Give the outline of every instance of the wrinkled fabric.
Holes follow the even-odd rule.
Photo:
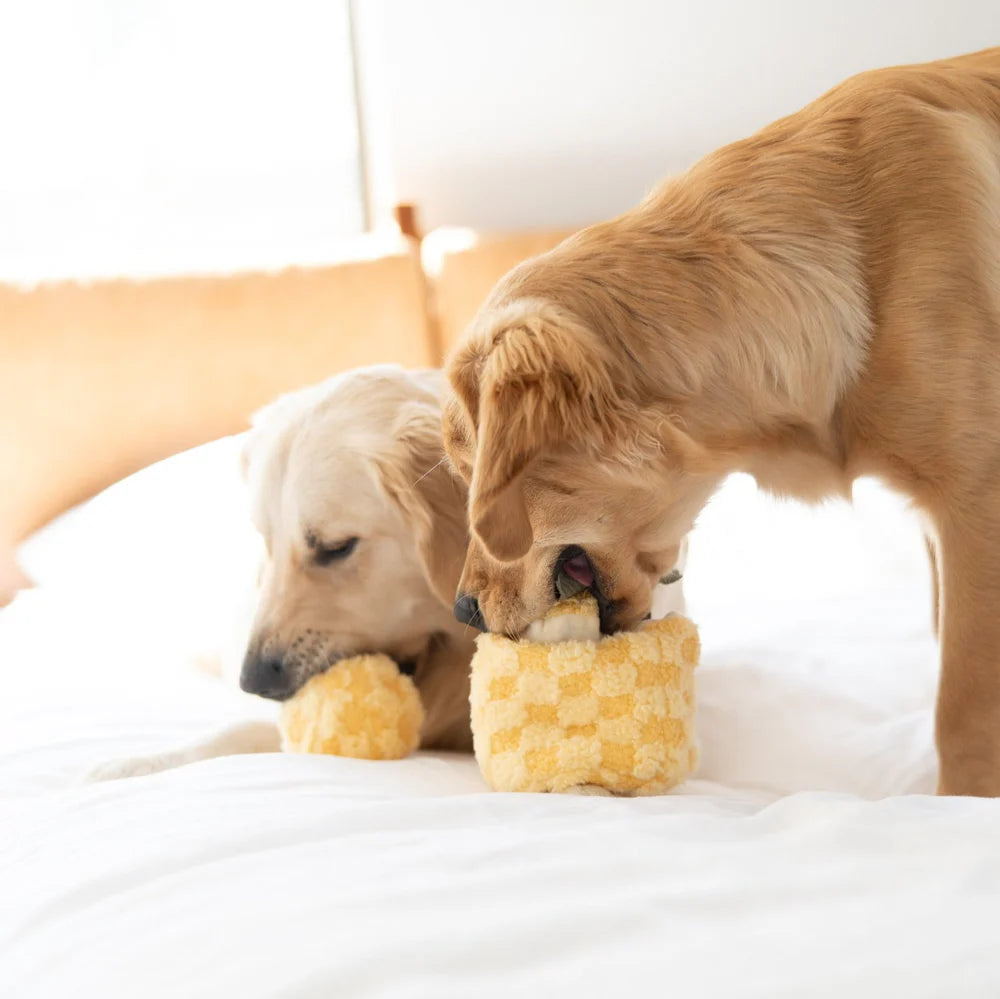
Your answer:
[[[155,489],[136,485],[105,517],[153,525],[175,497],[198,493],[197,526],[173,530],[162,558],[113,552],[84,574],[78,560],[71,571],[36,537],[34,555],[47,568],[47,583],[0,614],[0,993],[20,998],[68,995],[112,997],[547,996],[994,996],[1000,993],[1000,802],[936,798],[932,718],[937,653],[931,633],[928,571],[917,526],[898,500],[865,483],[855,504],[812,509],[765,500],[746,479],[733,479],[704,514],[692,542],[685,578],[689,612],[704,641],[697,691],[702,761],[698,776],[669,796],[643,799],[488,793],[471,757],[423,754],[396,763],[278,755],[216,759],[151,776],[97,785],[79,785],[80,774],[108,757],[156,751],[238,718],[267,715],[274,708],[186,667],[231,642],[229,611],[247,564],[232,468],[213,454],[160,469]],[[96,502],[49,537],[71,561],[96,538],[116,536]]]

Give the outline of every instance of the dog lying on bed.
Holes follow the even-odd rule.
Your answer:
[[[441,372],[409,372],[388,366],[357,371],[279,400],[257,417],[244,456],[253,520],[267,547],[257,612],[239,682],[245,691],[282,701],[337,659],[375,650],[414,667],[413,679],[421,693],[426,713],[423,745],[446,748],[469,748],[468,665],[472,651],[471,631],[455,622],[451,608],[467,545],[464,488],[444,459],[440,425]]]
[[[310,677],[338,659],[363,652],[380,651],[410,665],[425,708],[423,747],[470,750],[468,669],[475,631],[455,621],[452,605],[467,546],[465,488],[443,459],[440,403],[444,377],[437,371],[411,372],[389,365],[356,370],[282,397],[256,415],[242,455],[253,519],[266,545],[256,609],[240,680],[243,690],[278,700],[289,697]],[[278,750],[280,741],[274,724],[253,722],[232,727],[194,744],[155,755],[111,762],[90,775],[93,780],[145,774],[217,756]]]
[[[517,635],[553,602],[553,580],[568,565],[599,594],[604,630],[634,627],[649,611],[653,584],[676,559],[678,545],[707,499],[729,472],[746,471],[775,493],[811,500],[849,492],[854,478],[874,474],[909,495],[928,520],[940,602],[942,669],[936,719],[941,793],[1000,795],[1000,422],[1000,48],[950,60],[862,74],[752,137],[710,155],[618,219],[592,227],[511,272],[494,290],[449,361],[454,394],[445,411],[445,449],[470,488],[471,545],[455,610],[460,618]]]

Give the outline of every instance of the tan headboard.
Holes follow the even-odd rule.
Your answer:
[[[329,266],[223,276],[49,284],[30,289],[0,285],[0,489],[0,606],[17,581],[11,553],[19,540],[55,515],[137,469],[177,451],[243,428],[254,410],[278,394],[358,365],[387,361],[413,366],[435,365],[496,280],[518,261],[553,246],[564,233],[461,236],[450,230],[427,236],[422,257],[434,264],[425,274],[416,239],[360,240],[353,259]]]
[[[29,290],[0,285],[0,422],[7,430],[0,438],[0,529],[7,540],[16,540],[64,508],[143,465],[185,447],[240,429],[254,409],[279,393],[356,365],[391,360],[410,365],[431,364],[419,264],[407,241],[400,239],[369,258],[325,267],[226,276],[48,284]]]
[[[514,233],[476,233],[469,230],[448,228],[434,231],[423,240],[421,251],[423,266],[429,281],[435,320],[442,348],[445,354],[473,316],[497,280],[509,270],[526,259],[545,252],[570,235],[571,231],[534,231]]]

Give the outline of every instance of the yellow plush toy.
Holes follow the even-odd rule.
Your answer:
[[[412,679],[402,673],[394,661],[383,655],[363,655],[340,661],[325,672],[313,677],[290,699],[283,704],[279,720],[283,749],[288,752],[329,754],[375,760],[401,759],[417,749],[424,714],[418,691]]]
[[[646,795],[662,793],[692,774],[698,760],[694,737],[694,671],[701,651],[697,631],[691,621],[676,615],[645,624],[640,631],[600,637],[597,603],[588,592],[561,602],[520,641],[489,633],[479,637],[472,667],[470,701],[476,758],[487,782],[498,791],[565,791],[591,786],[617,794]]]

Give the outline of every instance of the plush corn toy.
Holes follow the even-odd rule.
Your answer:
[[[393,660],[383,655],[363,655],[340,661],[325,672],[313,677],[290,699],[283,703],[279,721],[283,751],[304,753],[321,753],[375,760],[400,759],[417,749],[424,714],[420,698],[413,680],[402,672]]]
[[[472,667],[470,701],[476,758],[488,783],[497,791],[567,791],[595,787],[615,794],[644,795],[663,793],[690,775],[698,762],[694,734],[694,671],[701,651],[697,632],[692,622],[676,614],[644,625],[641,630],[600,637],[598,602],[585,590],[562,600],[519,641],[488,633],[479,637]]]

